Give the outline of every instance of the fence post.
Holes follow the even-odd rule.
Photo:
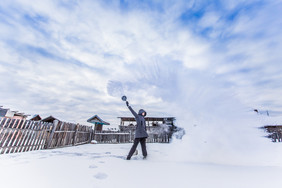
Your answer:
[[[91,139],[90,143],[93,139],[94,141],[94,131],[91,126]]]
[[[91,143],[91,142],[94,138],[93,139],[94,133],[94,129],[93,131],[92,127],[88,128],[90,129],[90,138],[89,143]]]
[[[75,128],[75,132],[73,138],[73,146],[75,146],[77,138],[77,135],[79,124],[76,124]]]
[[[54,120],[53,123],[53,127],[49,138],[47,144],[47,148],[45,149],[49,149],[51,146],[51,145],[55,131],[57,126],[59,122],[58,120]]]

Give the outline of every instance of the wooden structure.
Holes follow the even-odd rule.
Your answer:
[[[1,105],[0,110],[0,119],[1,117],[4,118],[19,119],[23,119],[23,120],[27,119],[28,116],[31,116],[29,115],[27,115],[27,114],[16,111],[12,111],[8,108],[3,108]]]
[[[29,120],[34,121],[39,121],[43,119],[41,118],[40,115],[37,114],[35,115]]]
[[[282,142],[282,125],[269,125],[262,127],[262,128],[266,130],[268,134],[267,137],[271,139],[273,143],[274,142]]]
[[[97,115],[95,115],[93,116],[86,121],[93,124],[94,124],[94,131],[102,131],[103,129],[103,125],[110,125],[110,123],[104,121]]]
[[[56,120],[52,122],[35,121],[15,119],[5,118],[0,118],[0,154],[11,153],[23,152],[35,150],[54,148],[77,145],[81,144],[90,143],[93,135],[93,131],[91,127],[82,125],[63,122]]]

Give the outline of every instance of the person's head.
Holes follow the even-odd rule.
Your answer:
[[[144,118],[147,114],[146,111],[142,109],[140,109],[138,114],[143,116]]]

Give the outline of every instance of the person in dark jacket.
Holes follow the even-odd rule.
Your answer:
[[[140,141],[142,149],[142,152],[144,159],[147,157],[146,143],[146,139],[148,136],[147,132],[146,131],[146,122],[144,117],[147,115],[146,111],[142,109],[139,110],[138,115],[129,105],[128,101],[126,101],[126,104],[131,112],[134,116],[137,123],[136,127],[135,136],[134,142],[132,147],[127,157],[127,160],[130,160],[137,147]]]

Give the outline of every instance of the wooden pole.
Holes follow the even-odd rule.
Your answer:
[[[76,144],[77,134],[79,125],[78,123],[75,127],[75,132],[73,138],[73,146],[77,145]]]

